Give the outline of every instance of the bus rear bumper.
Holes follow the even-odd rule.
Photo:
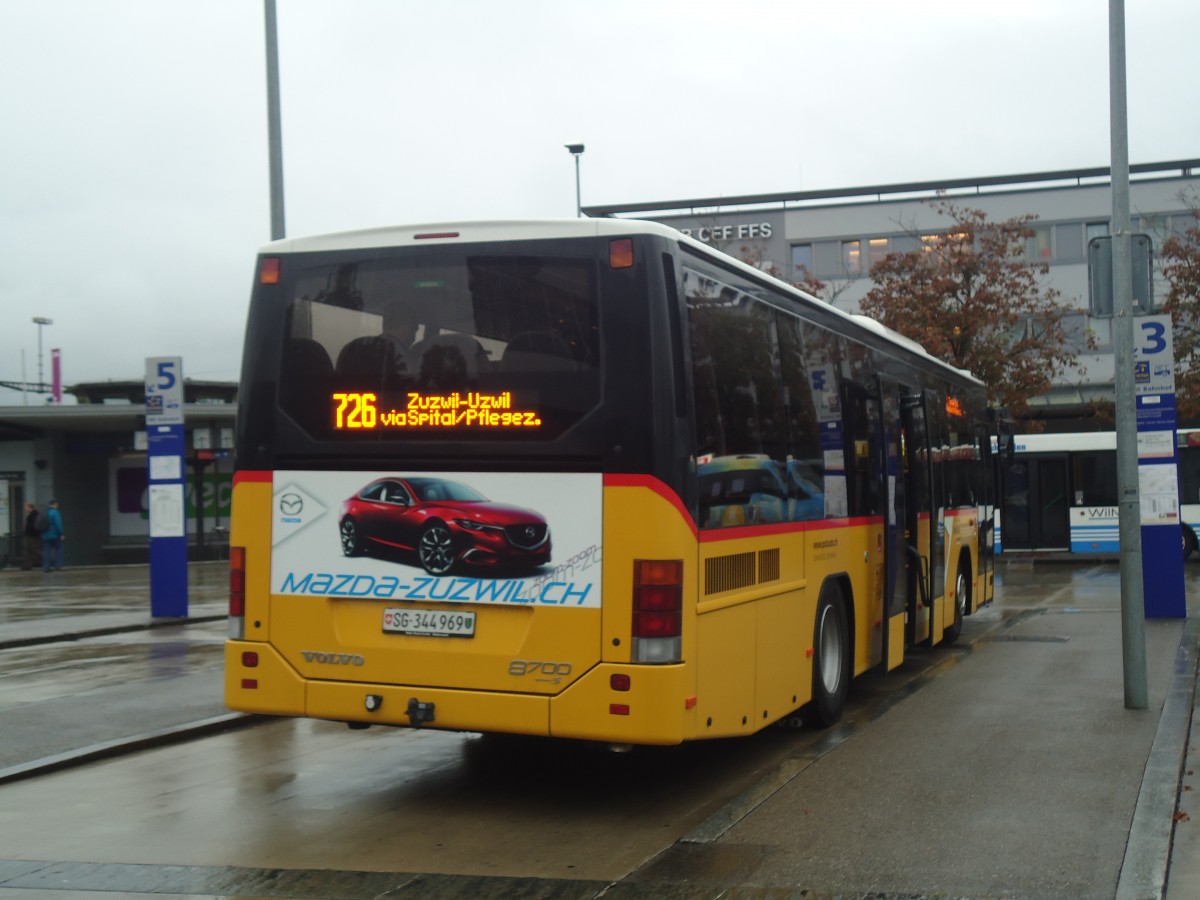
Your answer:
[[[694,698],[687,697],[684,665],[641,666],[625,664],[600,664],[556,696],[304,679],[267,643],[229,640],[225,646],[225,697],[228,708],[245,712],[370,724],[423,727],[441,730],[525,734],[624,744],[673,745],[694,736]]]
[[[431,728],[441,730],[495,732],[534,735],[549,734],[548,697],[542,696],[367,683],[314,681],[307,684],[307,716],[340,721]]]

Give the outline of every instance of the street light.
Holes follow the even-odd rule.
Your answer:
[[[43,359],[42,340],[43,326],[52,325],[53,323],[52,319],[43,317],[33,317],[32,322],[38,326],[38,392],[44,392],[45,386],[43,367]]]
[[[573,156],[575,161],[576,187],[577,213],[577,217],[582,217],[581,205],[580,182],[580,157],[586,148],[583,143],[578,144],[570,144],[564,145]]]

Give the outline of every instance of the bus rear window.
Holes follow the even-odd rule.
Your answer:
[[[299,270],[284,281],[288,307],[279,379],[281,408],[314,437],[322,439],[445,440],[554,439],[599,402],[599,338],[595,265],[590,259],[466,254],[457,251],[436,254],[380,256],[304,267],[299,257],[291,264]]]

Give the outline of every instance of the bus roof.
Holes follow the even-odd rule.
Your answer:
[[[754,278],[768,281],[804,304],[814,306],[843,320],[851,331],[860,328],[961,378],[983,385],[973,374],[932,356],[919,344],[867,316],[848,313],[761,270],[661,223],[643,220],[610,218],[574,218],[445,222],[400,226],[388,226],[278,240],[262,246],[259,254],[274,255],[410,246],[418,241],[422,244],[472,243],[650,234],[677,242],[701,256],[718,257],[726,265],[737,269]]]

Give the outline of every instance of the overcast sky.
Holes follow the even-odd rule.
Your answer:
[[[805,0],[278,0],[287,232],[292,236],[378,225],[460,219],[573,216],[575,167],[563,144],[581,141],[583,205],[790,191],[1109,165],[1108,4],[1105,0],[860,0],[854,3]],[[269,236],[263,2],[256,0],[0,0],[0,382],[38,378],[38,315],[54,319],[43,331],[47,381],[51,348],[62,348],[64,382],[141,378],[146,356],[181,355],[190,378],[236,380],[254,255]],[[1199,157],[1200,5],[1196,0],[1126,0],[1130,160],[1135,163]],[[0,404],[20,404],[21,394],[0,389]]]

